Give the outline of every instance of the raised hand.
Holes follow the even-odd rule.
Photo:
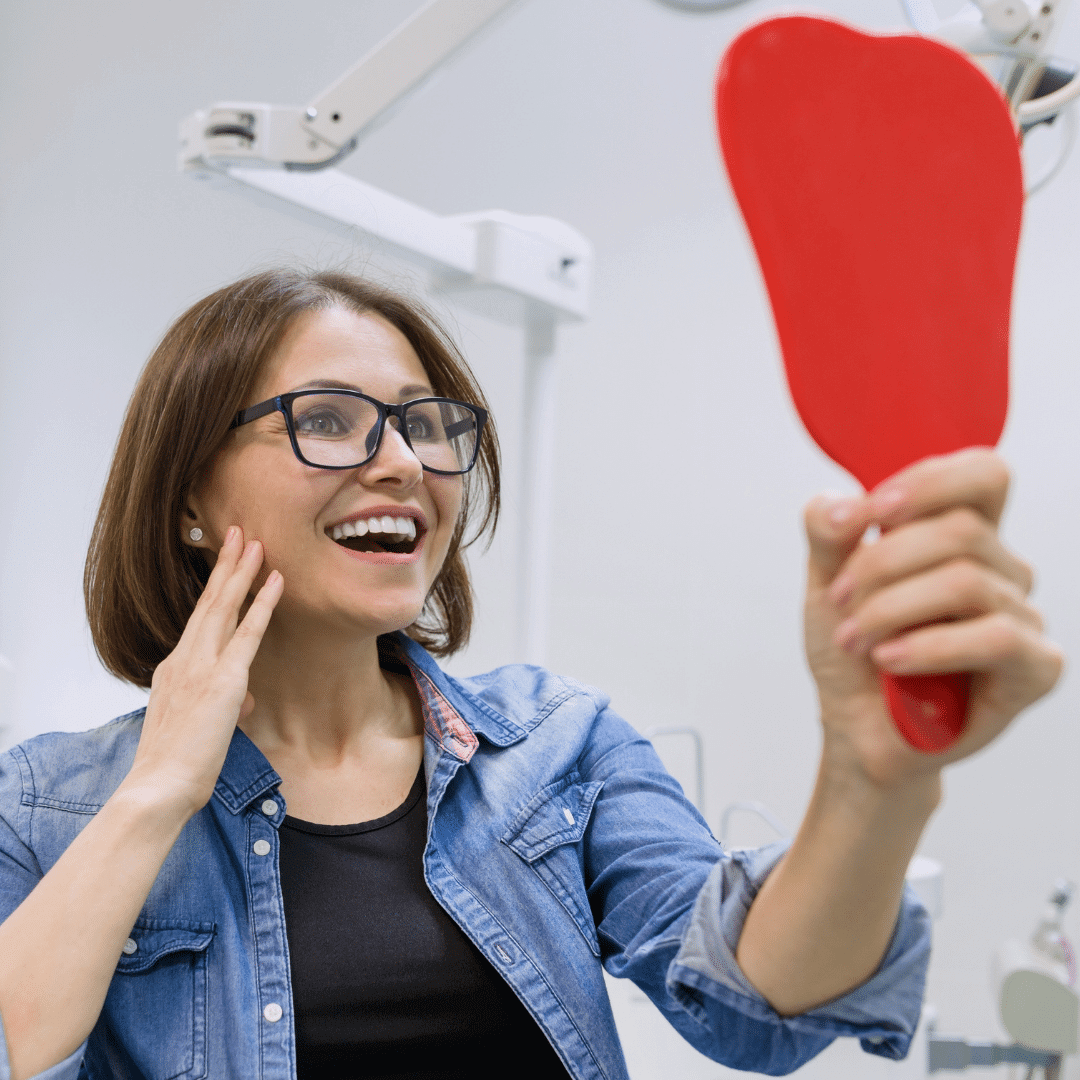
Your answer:
[[[137,754],[124,786],[129,789],[146,784],[179,800],[194,814],[211,796],[238,720],[250,712],[255,704],[247,688],[249,669],[283,588],[281,574],[272,571],[241,620],[240,615],[263,562],[262,545],[257,541],[244,542],[241,530],[234,526],[228,530],[211,575],[174,651],[156,668]]]
[[[997,532],[1010,480],[1002,460],[991,450],[978,449],[921,461],[891,478],[870,494],[848,499],[817,498],[805,511],[810,550],[805,622],[807,654],[818,686],[827,739],[847,748],[871,778],[887,783],[937,769],[986,745],[1024,708],[1052,688],[1062,668],[1061,652],[1044,636],[1042,618],[1028,600],[1034,578],[1028,566],[1004,547]],[[959,671],[974,672],[967,725],[961,738],[941,755],[922,755],[908,747],[894,728],[878,688],[877,669],[902,675]],[[880,526],[881,537],[870,544],[861,539],[869,525]]]

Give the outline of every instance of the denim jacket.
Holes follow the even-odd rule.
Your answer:
[[[389,643],[417,683],[424,714],[428,821],[425,880],[438,901],[518,994],[577,1080],[628,1080],[602,972],[632,979],[697,1050],[729,1066],[777,1076],[794,1070],[840,1035],[859,1036],[865,1050],[891,1058],[904,1056],[917,1022],[929,949],[928,916],[909,893],[881,968],[866,984],[824,1006],[796,1017],[780,1017],[747,982],[733,956],[750,901],[782,852],[782,847],[726,855],[646,740],[609,709],[606,695],[533,666],[509,666],[465,681],[448,677],[423,649],[399,633]],[[277,774],[250,740],[237,729],[210,802],[187,823],[161,869],[122,952],[97,1026],[75,1054],[39,1075],[50,1080],[172,1080],[201,1077],[288,1080],[296,1075],[290,968],[278,866],[278,831],[285,813]],[[122,781],[134,759],[143,710],[85,733],[40,735],[0,756],[0,921],[15,909]],[[11,1076],[0,1028],[0,1080]]]

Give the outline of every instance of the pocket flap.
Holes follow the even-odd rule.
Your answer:
[[[560,845],[577,843],[583,836],[595,802],[603,786],[602,780],[582,784],[575,772],[541,790],[520,813],[508,832],[502,837],[502,841],[530,864]]]
[[[119,973],[134,974],[148,970],[163,957],[178,952],[204,952],[214,936],[215,924],[165,920],[140,920],[136,922],[129,935],[128,942],[116,968]],[[134,950],[130,951],[130,943],[134,943]]]

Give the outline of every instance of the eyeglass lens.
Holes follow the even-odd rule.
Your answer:
[[[340,467],[358,466],[370,458],[376,442],[379,420],[379,410],[368,400],[343,394],[315,393],[299,395],[292,403],[293,425],[301,455],[313,465]],[[422,464],[432,469],[453,473],[468,470],[474,461],[478,432],[477,417],[469,408],[446,400],[421,400],[408,406],[405,412],[404,428],[413,451]],[[396,425],[396,418],[387,421]]]

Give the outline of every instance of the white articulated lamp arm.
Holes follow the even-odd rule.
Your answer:
[[[360,230],[435,273],[437,285],[496,318],[516,324],[538,315],[556,322],[581,320],[587,309],[591,246],[575,229],[550,219],[492,211],[442,217],[330,168],[354,148],[358,139],[472,38],[518,0],[430,0],[305,107],[227,101],[189,115],[181,124],[181,169],[229,179],[260,201],[268,196],[283,208],[336,230]]]
[[[514,0],[431,0],[364,56],[328,88],[311,101],[304,111],[304,128],[327,145],[339,149],[358,137],[388,109],[424,82],[429,75],[495,17],[512,4]]]
[[[334,165],[355,148],[358,138],[391,108],[424,82],[441,65],[516,0],[430,0],[305,107],[245,102],[221,102],[190,115],[182,122],[180,164],[183,169],[222,168],[239,165],[312,171]]]
[[[348,235],[358,230],[379,241],[385,247],[432,272],[435,288],[457,297],[468,306],[502,322],[517,325],[538,314],[555,322],[577,322],[587,317],[593,245],[573,227],[550,218],[493,210],[441,216],[332,168],[315,172],[289,172],[233,165],[218,172],[262,203],[269,196],[278,209]]]

